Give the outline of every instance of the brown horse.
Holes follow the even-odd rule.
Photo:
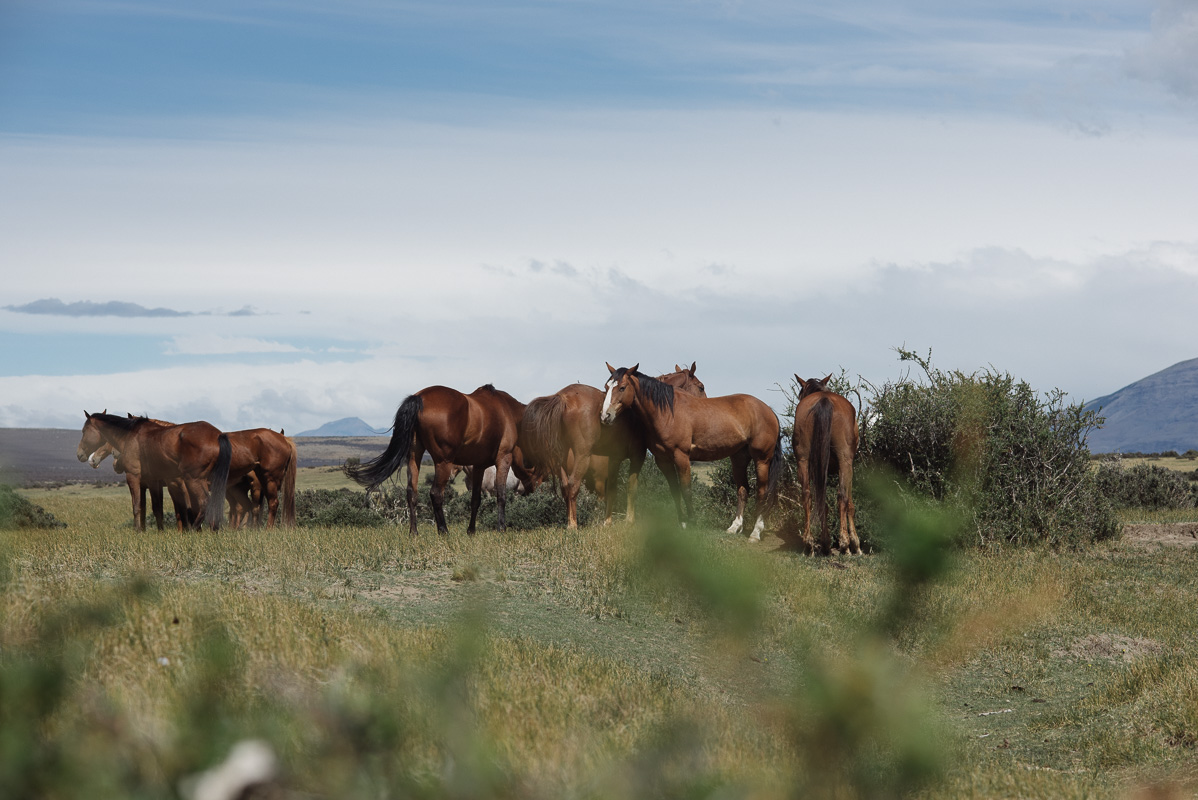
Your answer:
[[[164,530],[164,513],[162,492],[165,488],[170,495],[174,507],[177,527],[179,531],[196,526],[199,521],[198,509],[190,509],[190,500],[184,483],[178,480],[167,483],[155,480],[152,476],[142,476],[140,501],[143,515],[148,491],[152,510],[159,531]],[[106,441],[86,459],[89,465],[96,469],[110,455],[114,456],[113,470],[119,474],[126,474],[126,465],[119,451]],[[167,426],[175,424],[157,419],[149,419],[152,423],[162,426]],[[134,415],[129,414],[128,418],[135,419]]]
[[[385,451],[370,462],[345,467],[346,475],[367,488],[368,494],[406,463],[408,470],[407,497],[411,535],[417,534],[418,471],[425,451],[432,456],[435,472],[431,498],[436,525],[440,533],[448,533],[443,507],[443,491],[457,464],[470,465],[481,471],[493,464],[496,469],[496,498],[498,509],[498,530],[505,530],[506,483],[508,471],[513,468],[526,484],[534,478],[524,468],[517,446],[519,425],[525,405],[487,383],[468,395],[443,386],[428,387],[406,398],[397,409],[391,439]],[[477,513],[481,500],[481,482],[475,482],[471,494],[471,514],[468,533],[475,533]]]
[[[105,441],[120,453],[132,501],[135,523],[140,531],[145,529],[145,515],[141,487],[143,481],[166,484],[179,481],[186,487],[189,500],[197,507],[206,501],[205,522],[215,530],[222,524],[225,491],[228,481],[232,449],[227,437],[208,422],[196,422],[166,426],[156,424],[144,417],[128,418],[105,413],[91,414],[85,411],[86,418],[77,452],[79,461],[86,461]]]
[[[283,491],[283,523],[291,527],[295,520],[295,483],[298,458],[294,441],[269,429],[260,428],[226,433],[233,449],[230,473],[241,477],[228,483],[226,493],[230,508],[230,527],[237,528],[248,524],[258,524],[262,501],[266,500],[268,511],[267,527],[273,527],[277,520],[280,487]],[[198,508],[191,508],[186,488],[181,481],[173,481],[166,485],[174,503],[179,530],[200,524]],[[153,510],[159,531],[163,529],[162,493],[163,484],[147,476],[142,476],[142,504],[144,509],[145,493],[149,490]],[[94,469],[115,449],[106,442],[86,459]],[[126,471],[123,459],[118,451],[113,469],[119,473]],[[171,426],[175,423],[150,418],[151,423],[161,426]],[[138,419],[130,414],[128,419]]]
[[[682,527],[694,514],[691,489],[691,460],[708,461],[730,457],[738,496],[737,514],[727,532],[736,533],[743,531],[744,513],[748,495],[747,468],[749,460],[755,461],[757,474],[756,521],[749,539],[758,541],[765,524],[765,514],[773,503],[784,464],[779,421],[776,414],[762,401],[749,395],[737,394],[713,398],[698,397],[675,391],[673,387],[638,372],[638,366],[617,369],[608,364],[609,374],[600,419],[606,425],[614,425],[623,411],[634,415],[644,426],[650,451],[670,484]],[[687,506],[683,516],[683,498]]]
[[[795,456],[805,518],[804,545],[813,551],[815,545],[812,535],[812,489],[815,496],[815,517],[819,522],[821,551],[825,554],[831,553],[830,534],[827,523],[827,480],[829,471],[836,464],[839,472],[839,485],[837,495],[839,518],[838,546],[841,551],[856,554],[861,552],[855,525],[855,510],[852,497],[853,460],[858,448],[858,429],[855,409],[848,399],[825,388],[831,378],[803,380],[796,373],[795,377],[801,387],[795,415],[792,443]]]
[[[604,426],[598,421],[604,393],[592,387],[574,383],[552,395],[536,398],[526,406],[521,433],[521,448],[541,474],[550,473],[558,478],[567,507],[567,527],[577,528],[577,497],[588,471],[597,494],[605,499],[606,514],[604,524],[611,524],[619,469],[624,460],[630,460],[626,520],[635,521],[635,506],[640,470],[644,462],[647,444],[643,426],[631,415],[622,416],[614,425]],[[660,376],[659,380],[691,394],[706,397],[704,386],[695,375],[695,363],[688,370],[675,365],[675,372]]]
[[[298,456],[294,441],[281,433],[267,428],[257,428],[227,433],[232,449],[231,474],[244,476],[239,481],[231,482],[229,492],[231,515],[239,524],[249,518],[256,523],[262,499],[266,500],[268,510],[267,527],[274,527],[278,518],[280,494],[282,489],[282,524],[289,526],[295,525],[295,490]]]

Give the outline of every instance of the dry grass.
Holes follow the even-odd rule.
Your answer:
[[[922,702],[936,720],[930,735],[946,770],[920,793],[930,797],[1123,797],[1150,783],[1192,790],[1198,742],[1198,673],[1194,671],[1198,552],[1148,553],[1120,542],[1077,553],[1036,550],[958,555],[946,581],[918,590],[911,616],[882,648],[860,643],[894,589],[887,557],[812,559],[789,552],[774,538],[760,545],[712,531],[687,531],[697,544],[690,573],[644,560],[646,529],[623,526],[468,536],[456,528],[446,537],[345,527],[189,534],[137,532],[130,526],[127,492],[86,488],[25,493],[69,526],[62,530],[2,533],[11,575],[0,598],[0,653],[56,647],[44,637],[55,609],[113,604],[117,612],[99,628],[72,612],[57,636],[87,644],[77,679],[41,734],[125,764],[147,796],[172,795],[177,777],[209,763],[239,737],[265,736],[288,767],[287,789],[343,798],[423,787],[423,794],[553,796],[700,795],[717,786],[736,796],[781,797],[814,780],[805,737],[832,709],[875,709],[861,718],[880,728],[897,725],[887,704]],[[759,590],[759,615],[743,625],[685,583],[711,573],[749,575]],[[1132,658],[1100,658],[1086,644],[1092,636],[1144,645]],[[848,705],[820,705],[809,694],[820,685]],[[305,470],[307,487],[329,473]],[[130,590],[141,577],[150,580],[150,590]],[[468,792],[455,781],[482,781]]]

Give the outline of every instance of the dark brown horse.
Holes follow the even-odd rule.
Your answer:
[[[273,527],[277,522],[281,490],[282,494],[282,523],[291,527],[295,522],[295,486],[298,463],[297,449],[293,440],[268,428],[258,428],[227,433],[232,449],[231,474],[245,477],[230,483],[229,496],[231,514],[239,524],[248,516],[256,523],[262,499],[266,501],[268,513],[267,527]]]
[[[855,525],[855,510],[852,497],[853,460],[858,448],[858,430],[855,408],[848,399],[825,388],[831,378],[803,380],[796,373],[795,377],[801,388],[796,408],[792,442],[802,496],[802,503],[805,516],[804,545],[813,551],[812,524],[813,520],[812,493],[815,497],[814,519],[818,520],[820,532],[820,547],[824,554],[830,553],[831,546],[827,520],[827,501],[826,497],[828,474],[831,469],[838,468],[839,480],[837,495],[839,518],[838,546],[841,551],[856,554],[861,552]]]
[[[86,461],[105,441],[120,453],[132,501],[135,523],[140,531],[145,529],[145,513],[141,489],[143,481],[167,485],[179,480],[186,488],[190,503],[195,506],[205,505],[205,522],[215,530],[222,524],[225,491],[228,481],[232,449],[226,436],[208,422],[195,422],[178,425],[159,425],[144,417],[130,418],[103,413],[91,414],[85,411],[86,418],[77,452],[79,461]]]
[[[432,456],[435,472],[431,498],[436,525],[440,534],[448,531],[443,508],[443,491],[457,464],[469,465],[480,471],[491,465],[496,467],[496,498],[498,509],[498,530],[505,530],[506,483],[508,471],[515,468],[519,478],[527,484],[534,477],[525,471],[517,447],[519,426],[525,405],[487,383],[468,395],[443,386],[428,387],[406,398],[397,409],[391,439],[385,451],[370,462],[346,467],[346,474],[371,492],[403,465],[407,465],[409,477],[407,495],[411,535],[417,534],[418,471],[425,451]],[[471,514],[468,533],[474,534],[481,497],[481,482],[475,482],[471,494]]]
[[[638,372],[638,366],[617,369],[607,364],[610,373],[600,417],[605,425],[615,424],[622,412],[634,415],[644,426],[650,451],[670,484],[680,521],[684,527],[693,514],[691,487],[691,460],[706,461],[730,458],[738,497],[737,514],[727,532],[737,533],[743,530],[744,514],[748,496],[747,467],[750,460],[755,461],[757,476],[756,520],[749,539],[758,541],[765,524],[765,514],[773,503],[783,467],[783,456],[779,421],[776,414],[762,401],[749,395],[737,394],[713,398],[698,397],[675,391],[673,387]],[[683,499],[687,510],[683,515]]]
[[[536,398],[526,406],[521,433],[521,448],[541,474],[553,474],[561,483],[562,493],[567,505],[567,527],[577,529],[577,497],[584,480],[589,474],[597,494],[605,499],[606,514],[604,524],[611,524],[619,469],[624,460],[630,460],[627,494],[627,521],[634,521],[639,473],[645,458],[647,442],[643,427],[635,417],[626,414],[610,426],[601,425],[599,418],[604,392],[583,384],[573,384],[552,395]],[[695,363],[688,370],[676,365],[675,371],[658,379],[692,395],[705,396],[704,386],[695,375]]]

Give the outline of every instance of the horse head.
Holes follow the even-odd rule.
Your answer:
[[[827,384],[831,381],[832,373],[823,379],[803,379],[796,372],[795,377],[800,387],[799,400],[811,394],[827,391]]]
[[[617,369],[606,363],[607,367],[611,376],[605,385],[605,395],[601,409],[600,419],[603,424],[612,425],[621,411],[633,403],[636,395],[639,383],[636,377],[640,362],[632,367]]]
[[[689,369],[684,368],[676,364],[673,372],[658,377],[658,380],[690,394],[702,397],[707,397],[703,383],[695,374],[697,363],[693,362]]]
[[[89,461],[91,456],[107,442],[100,431],[98,418],[107,413],[106,411],[94,415],[84,410],[86,420],[82,430],[81,439],[77,448],[77,459],[81,462]],[[98,467],[98,461],[91,466]]]

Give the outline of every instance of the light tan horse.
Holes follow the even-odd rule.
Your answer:
[[[748,495],[747,468],[750,460],[755,462],[757,475],[756,522],[749,537],[758,541],[765,525],[766,514],[773,503],[784,463],[779,422],[776,414],[765,403],[750,395],[738,394],[712,398],[691,396],[639,372],[637,366],[617,369],[608,364],[609,374],[600,419],[606,425],[615,424],[622,413],[632,414],[643,423],[649,448],[670,485],[682,527],[694,514],[691,487],[691,462],[730,459],[738,497],[737,513],[727,532],[742,532]]]
[[[818,520],[820,532],[820,548],[825,555],[831,552],[830,534],[827,523],[827,478],[830,469],[839,469],[839,484],[837,494],[839,521],[838,547],[843,552],[859,554],[861,549],[855,526],[855,509],[852,497],[853,460],[858,448],[858,429],[855,409],[848,399],[825,388],[831,378],[805,380],[795,374],[801,390],[796,408],[792,441],[805,516],[804,545],[814,551],[815,543],[812,537],[812,520]],[[812,493],[816,498],[813,518]]]
[[[584,480],[590,476],[597,494],[605,500],[605,524],[611,524],[619,469],[625,459],[630,461],[627,495],[627,521],[634,521],[639,473],[645,458],[647,443],[643,427],[634,416],[626,415],[610,426],[601,425],[599,418],[604,392],[582,384],[572,384],[554,394],[534,399],[526,406],[521,431],[521,448],[540,473],[554,475],[560,482],[562,493],[567,505],[567,528],[577,528],[577,498]],[[705,387],[695,375],[695,363],[687,370],[675,364],[675,372],[660,376],[658,380],[691,394],[705,397]]]

